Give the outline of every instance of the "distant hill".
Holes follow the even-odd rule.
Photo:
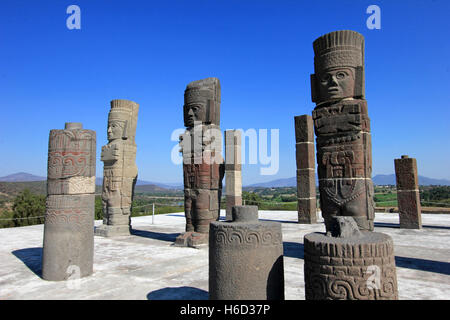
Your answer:
[[[181,184],[166,184],[155,182],[140,180],[138,179],[136,183],[136,186],[143,186],[150,185],[166,189],[177,189],[175,190],[183,189],[183,185]],[[103,178],[101,177],[97,177],[96,180],[96,185],[102,186],[103,182]]]
[[[419,185],[427,186],[431,185],[435,185],[450,186],[450,180],[444,179],[438,179],[430,178],[418,175]],[[373,181],[375,185],[395,185],[396,183],[395,174],[385,175],[381,175],[381,174],[373,177]]]
[[[267,182],[262,183],[258,183],[245,186],[246,187],[263,187],[267,188],[284,187],[295,187],[297,183],[297,181],[296,177],[292,177],[292,178],[279,179]]]
[[[45,177],[38,176],[31,174],[23,172],[13,174],[2,177],[0,177],[0,182],[21,182],[40,181],[44,181],[48,179]]]
[[[253,184],[244,187],[264,187],[268,188],[285,187],[295,187],[297,182],[295,177],[290,178],[280,179],[270,181],[268,182]],[[372,178],[374,185],[396,185],[395,174],[385,175],[380,174],[376,175]],[[435,185],[450,186],[450,180],[444,179],[437,179],[425,177],[419,175],[419,185],[423,185],[426,186],[431,185]],[[318,185],[317,174],[316,176],[316,185]]]

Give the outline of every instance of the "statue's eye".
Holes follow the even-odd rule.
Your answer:
[[[336,78],[339,79],[344,79],[346,77],[346,73],[344,72],[339,72],[336,74]]]
[[[328,74],[324,74],[323,76],[322,74],[321,81],[324,82],[325,82],[329,80],[330,79],[330,75]]]

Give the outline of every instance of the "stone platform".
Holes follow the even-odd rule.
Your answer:
[[[93,275],[80,279],[79,283],[71,282],[52,282],[41,279],[41,265],[43,230],[43,225],[4,229],[0,230],[0,299],[147,299],[157,300],[196,299],[208,299],[208,247],[197,249],[171,246],[177,235],[184,231],[185,222],[184,213],[155,215],[153,225],[151,216],[132,218],[133,231],[131,236],[112,238],[95,237],[94,271]],[[399,299],[450,299],[450,214],[422,214],[423,229],[417,230],[399,229],[399,216],[395,213],[376,213],[374,231],[388,234],[393,238],[397,272]],[[306,233],[326,231],[322,219],[318,218],[318,224],[306,225],[297,223],[298,215],[296,211],[259,211],[259,218],[282,222],[284,253],[285,287],[285,298],[289,300],[305,300],[303,272],[303,238]],[[221,217],[225,218],[225,210],[221,211]],[[96,221],[95,226],[101,225],[102,221]]]

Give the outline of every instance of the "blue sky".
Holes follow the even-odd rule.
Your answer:
[[[261,164],[243,166],[243,183],[248,184],[295,176],[294,115],[310,114],[314,106],[310,98],[309,76],[313,71],[313,55],[312,42],[321,35],[335,30],[350,29],[362,33],[366,40],[366,92],[372,129],[373,175],[394,173],[394,159],[404,154],[417,158],[420,175],[436,178],[450,178],[449,118],[450,61],[449,20],[450,3],[446,0],[396,1],[336,1],[194,0],[136,1],[70,0],[37,1],[1,0],[0,5],[0,91],[2,122],[0,129],[0,176],[22,171],[46,176],[49,130],[64,128],[64,122],[82,122],[84,127],[97,131],[97,175],[102,176],[101,146],[107,144],[106,127],[110,99],[130,99],[140,104],[136,141],[138,146],[137,161],[140,179],[170,183],[182,181],[182,168],[171,163],[171,151],[176,143],[170,139],[172,131],[183,126],[182,105],[185,86],[191,81],[213,76],[220,78],[222,89],[221,130],[236,128],[249,129],[279,129],[280,149],[280,168],[276,176],[260,176]],[[81,30],[69,30],[66,26],[67,6],[77,4],[81,10]],[[368,30],[366,8],[374,3],[381,8],[381,30]]]

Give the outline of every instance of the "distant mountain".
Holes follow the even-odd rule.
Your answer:
[[[140,180],[138,179],[136,183],[136,186],[144,186],[148,185],[155,186],[160,188],[169,189],[174,189],[176,190],[183,189],[183,185],[181,184],[172,183],[166,184],[155,182]],[[96,180],[96,185],[101,186],[102,186],[103,182],[103,178],[101,177],[97,177]]]
[[[296,177],[292,177],[292,178],[279,179],[267,182],[262,183],[258,183],[245,186],[246,187],[263,187],[267,188],[286,187],[295,187],[297,183],[297,181]]]
[[[48,179],[45,177],[38,176],[23,172],[18,172],[20,173],[16,173],[2,177],[0,177],[0,182],[21,182],[40,181],[44,181]]]
[[[267,188],[286,187],[295,187],[297,182],[295,177],[290,178],[280,179],[270,181],[268,182],[253,184],[244,187],[263,187]],[[376,175],[372,178],[374,185],[396,185],[395,174],[385,175],[380,174]],[[450,180],[444,179],[437,179],[425,177],[419,175],[419,185],[437,185],[450,186]],[[316,185],[318,185],[317,174],[316,176]]]
[[[419,185],[427,186],[431,185],[435,185],[450,186],[450,180],[444,179],[438,179],[430,178],[418,175],[418,179],[419,181]],[[396,181],[395,174],[385,175],[380,174],[375,176],[372,179],[375,185],[396,185]]]

